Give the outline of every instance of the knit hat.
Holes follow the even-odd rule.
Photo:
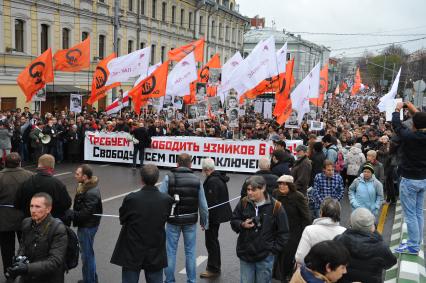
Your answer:
[[[371,232],[371,226],[374,225],[375,218],[373,214],[368,209],[364,208],[358,208],[352,212],[350,219],[351,227],[355,230],[367,232]]]
[[[290,175],[283,175],[277,179],[277,183],[282,183],[280,182],[288,183],[292,183],[294,182],[294,178]]]
[[[354,147],[359,148],[357,149],[362,149],[362,145],[359,143],[355,143]]]
[[[414,126],[417,129],[422,129],[426,128],[426,112],[416,112],[412,118]]]
[[[370,170],[373,175],[374,173],[374,168],[371,163],[366,163],[363,167],[363,171],[367,169],[368,170]]]

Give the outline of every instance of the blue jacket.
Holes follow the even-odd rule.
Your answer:
[[[352,182],[349,188],[349,197],[350,203],[353,209],[361,207],[369,209],[375,216],[377,216],[383,200],[383,187],[380,181],[373,175],[369,181],[365,180],[363,174],[362,174]]]

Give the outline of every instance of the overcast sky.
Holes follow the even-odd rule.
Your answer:
[[[316,43],[336,49],[394,42],[426,37],[426,0],[261,0],[237,0],[241,14],[250,17],[257,15],[265,18],[267,26],[271,26],[274,20],[276,29],[295,32],[336,33],[378,33],[398,36],[363,36],[310,35],[301,33],[301,37]],[[366,48],[338,50],[332,51],[332,56],[361,56]],[[411,52],[421,48],[426,48],[426,38],[418,41],[403,44],[402,46]],[[369,47],[368,49],[373,52],[380,52],[385,46]],[[410,36],[399,36],[404,35],[410,34]]]

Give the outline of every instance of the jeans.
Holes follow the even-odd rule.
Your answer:
[[[187,277],[187,283],[195,283],[196,281],[196,224],[188,225],[174,225],[167,223],[166,230],[166,234],[167,254],[168,266],[164,269],[166,278],[165,283],[174,283],[176,282],[174,274],[175,270],[176,260],[176,254],[178,246],[179,237],[182,231],[184,239],[185,262]]]
[[[13,262],[12,262],[13,257],[15,254],[15,234],[17,235],[18,241],[20,240],[21,236],[21,232],[9,231],[1,231],[0,234],[0,246],[3,265],[4,271],[5,274],[7,269],[7,268],[12,266]]]
[[[136,167],[136,162],[138,154],[139,152],[139,158],[141,168],[143,166],[144,158],[144,153],[145,149],[144,147],[140,148],[135,146],[134,148],[133,157],[133,167]]]
[[[98,229],[98,226],[94,227],[86,228],[78,227],[77,233],[80,245],[81,256],[82,262],[82,267],[83,283],[96,283],[97,274],[96,273],[96,265],[95,256],[93,248],[94,240],[95,235]]]
[[[130,270],[124,267],[122,269],[122,283],[138,283],[141,270],[133,271],[135,270]],[[147,283],[162,283],[163,277],[163,269],[154,272],[148,271],[145,270],[145,278]]]
[[[209,229],[205,231],[205,245],[208,252],[208,257],[206,270],[211,271],[209,272],[220,273],[221,271],[221,257],[220,244],[218,238],[219,229],[220,225],[219,223],[209,223]]]
[[[60,162],[62,162],[64,158],[63,149],[63,141],[59,140],[58,139],[56,146],[57,160],[55,161]]]
[[[423,237],[423,228],[424,224],[423,209],[424,195],[426,188],[426,179],[422,180],[417,180],[409,179],[402,177],[400,185],[400,199],[406,222],[408,235],[407,245],[418,251],[420,247]]]
[[[240,271],[241,283],[268,283],[272,282],[272,272],[274,260],[274,256],[272,254],[267,257],[264,260],[252,263],[253,262],[247,262],[240,259]]]

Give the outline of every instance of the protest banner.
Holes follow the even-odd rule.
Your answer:
[[[269,157],[273,150],[273,143],[260,140],[225,140],[218,138],[190,137],[152,137],[151,148],[145,148],[145,164],[152,164],[164,167],[176,167],[176,159],[179,154],[183,153],[187,153],[191,155],[193,159],[192,169],[201,169],[201,160],[209,157],[215,159],[216,170],[222,171],[241,172],[256,172],[258,169],[258,161],[263,157]],[[90,161],[94,161],[120,163],[131,163],[133,156],[133,145],[127,133],[86,132],[85,145],[85,160]],[[302,144],[302,140],[286,140],[287,148],[295,154],[295,149],[298,145]]]

